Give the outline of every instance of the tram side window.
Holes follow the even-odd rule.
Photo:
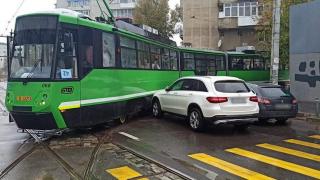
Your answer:
[[[77,39],[76,32],[72,30],[61,30],[59,33],[59,39],[57,56],[57,60],[56,75],[55,74],[56,79],[74,79],[78,78],[77,60],[76,49],[76,45]]]
[[[149,46],[148,44],[141,42],[137,42],[138,56],[138,67],[144,69],[150,69],[150,61]]]
[[[103,67],[115,67],[115,42],[114,35],[112,34],[107,33],[103,33],[102,37],[102,41],[103,49],[102,47],[103,55],[103,64],[102,62]]]
[[[207,56],[208,65],[206,66],[208,66],[207,69],[207,75],[214,76],[216,75],[216,57],[212,55],[208,55],[210,56]]]
[[[252,68],[253,59],[249,58],[245,58],[243,59],[244,63],[245,67],[244,65],[244,70],[251,70]]]
[[[172,69],[173,70],[177,70],[178,69],[177,56],[177,52],[172,50],[170,50],[170,59],[172,66],[171,70]]]
[[[120,41],[121,55],[121,63],[123,68],[137,68],[137,60],[136,56],[135,41],[125,37],[120,37]]]
[[[253,67],[254,69],[259,70],[264,70],[265,68],[265,59],[264,61],[263,57],[256,57],[254,60]]]
[[[216,69],[219,70],[225,70],[225,66],[224,57],[222,56],[216,56]]]
[[[170,54],[168,49],[163,49],[162,56],[162,69],[166,70],[170,70],[171,69],[170,66],[171,68],[170,61]]]
[[[232,57],[232,69],[235,70],[251,70],[252,68],[253,60],[252,58],[238,57]]]
[[[159,47],[151,45],[153,46],[150,47],[151,53],[151,65],[152,69],[161,69],[161,58],[160,53],[161,55],[161,49]]]
[[[80,28],[79,33],[79,56],[82,69],[82,76],[84,76],[90,72],[93,68],[94,51],[93,40],[93,30],[91,29],[84,28]]]
[[[183,54],[184,58],[183,65],[183,70],[194,70],[195,68],[194,55],[190,53],[185,53]]]

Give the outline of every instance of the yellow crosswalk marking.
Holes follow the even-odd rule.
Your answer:
[[[270,144],[264,143],[266,144],[260,144],[256,145],[256,146],[271,150],[287,154],[303,158],[315,161],[320,162],[320,156],[308,153],[305,152],[292,149],[283,147]]]
[[[198,160],[202,162],[213,166],[228,172],[232,174],[236,175],[245,179],[260,180],[270,180],[274,179],[272,178],[256,172],[231,163],[225,161],[203,153],[199,153],[197,154],[193,154],[188,156],[194,159]]]
[[[265,163],[278,167],[292,171],[298,173],[308,176],[318,179],[320,179],[320,171],[310,168],[292,163],[278,159],[263,155],[249,151],[243,149],[237,148],[233,148],[231,149],[227,149],[226,151],[242,156],[259,161]]]
[[[313,135],[308,137],[311,137],[309,138],[319,139],[320,141],[320,135]]]
[[[291,143],[304,146],[310,147],[318,149],[320,149],[320,144],[312,143],[304,141],[292,139],[287,139],[289,140],[285,140],[285,142]]]
[[[106,171],[119,180],[126,180],[134,178],[137,178],[142,176],[141,174],[132,169],[127,166],[123,166],[123,167],[111,169],[107,169]],[[140,178],[142,179],[138,179],[141,180],[148,180],[148,178]]]

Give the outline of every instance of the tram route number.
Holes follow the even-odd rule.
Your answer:
[[[61,89],[61,94],[72,94],[73,93],[73,89],[75,88],[72,87],[65,87]]]
[[[30,96],[17,96],[16,99],[18,101],[26,101],[24,102],[28,101],[31,101],[32,99],[32,97]]]

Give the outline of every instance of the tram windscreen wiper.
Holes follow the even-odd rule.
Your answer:
[[[28,77],[27,75],[27,79],[32,77],[32,76],[34,72],[38,66],[41,61],[42,63],[42,58],[38,60],[34,65],[31,71],[30,70]]]

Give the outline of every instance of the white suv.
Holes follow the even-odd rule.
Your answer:
[[[204,129],[207,122],[211,122],[216,125],[221,124],[234,124],[237,128],[246,129],[252,122],[257,120],[259,109],[257,96],[250,90],[243,80],[233,77],[217,76],[206,76],[204,77],[189,77],[181,78],[164,90],[162,90],[154,94],[152,104],[153,115],[158,118],[162,116],[164,112],[171,113],[188,117],[189,124],[192,129],[196,131],[200,131]]]

